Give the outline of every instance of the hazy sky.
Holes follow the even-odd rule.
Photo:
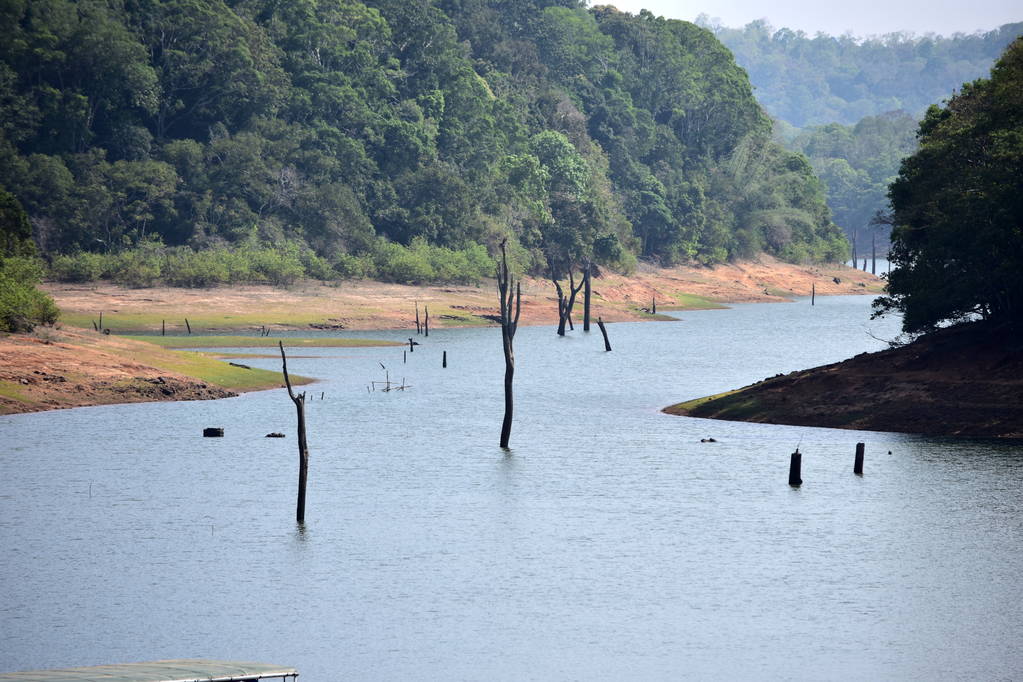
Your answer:
[[[1023,2],[1019,0],[873,0],[835,3],[824,0],[774,0],[770,2],[751,0],[590,0],[590,5],[610,4],[634,14],[645,8],[657,15],[692,21],[701,13],[720,20],[724,26],[739,28],[756,19],[765,18],[776,28],[786,27],[805,31],[812,35],[819,30],[836,36],[849,31],[859,37],[907,30],[917,34],[930,32],[947,35],[957,32],[971,33],[977,30],[989,30],[1004,24],[1023,20]]]

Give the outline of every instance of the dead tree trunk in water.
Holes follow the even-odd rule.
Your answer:
[[[608,339],[606,329],[601,317],[598,317],[598,326],[603,336],[604,343],[606,352],[610,352],[612,349]]]
[[[587,262],[584,267],[583,278],[584,276],[584,312],[583,329],[586,333],[590,331],[591,288],[591,280],[592,264]]]
[[[871,274],[876,275],[877,256],[876,253],[876,233],[872,235],[872,257]]]
[[[309,456],[306,438],[305,411],[304,413],[306,392],[296,395],[293,391],[286,365],[286,357],[282,342],[278,341],[282,359],[283,373],[289,396],[295,405],[297,413],[298,429],[298,443],[300,462],[296,519],[299,524],[304,523],[308,461]]]
[[[551,278],[556,288],[558,296],[559,324],[557,334],[564,337],[566,324],[571,325],[571,315],[575,300],[577,295],[582,288],[585,282],[585,277],[581,279],[578,285],[575,285],[574,274],[571,268],[569,268],[569,295],[566,297],[557,277],[556,272],[552,266],[551,271]]]
[[[513,390],[514,360],[513,339],[516,332],[521,310],[521,283],[516,283],[514,293],[512,290],[505,249],[506,241],[501,241],[501,262],[498,267],[497,277],[500,301],[500,315],[502,330],[503,349],[505,360],[505,375],[504,380],[505,408],[499,447],[508,448],[513,415]]]

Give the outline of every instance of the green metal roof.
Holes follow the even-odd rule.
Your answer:
[[[232,682],[251,681],[273,678],[298,677],[298,671],[291,667],[260,663],[193,659],[181,659],[48,670],[0,673],[0,682]]]

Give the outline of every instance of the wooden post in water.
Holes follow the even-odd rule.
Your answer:
[[[590,332],[590,326],[591,292],[591,276],[592,264],[587,262],[583,273],[584,279],[584,307],[583,328],[584,332]]]
[[[417,335],[421,333],[421,327],[418,306],[418,301],[416,301],[415,306],[415,315],[416,331]]]
[[[306,436],[305,412],[304,412],[306,392],[296,395],[293,391],[286,364],[286,357],[282,341],[278,341],[282,359],[283,373],[289,396],[295,405],[297,413],[298,429],[298,444],[300,461],[297,505],[296,512],[296,519],[299,524],[304,524],[308,462],[309,457]]]
[[[791,455],[789,477],[789,485],[795,487],[800,486],[802,482],[801,475],[801,454],[797,448]]]
[[[604,324],[602,321],[602,317],[598,316],[597,324],[603,336],[604,343],[606,352],[610,352],[612,350]]]
[[[812,306],[815,305],[815,282],[812,283],[811,304]]]
[[[442,360],[442,368],[447,368],[447,355],[446,351],[447,350],[443,351]]]
[[[427,338],[429,335],[429,316],[428,307],[424,306],[425,315],[424,324],[424,334]]]
[[[403,349],[403,364],[407,364],[407,351],[404,351]]]
[[[865,444],[861,442],[856,444],[854,467],[854,474],[863,476],[863,468],[865,448]]]
[[[414,343],[412,338],[411,337],[408,339],[409,343],[409,353],[414,352]]]

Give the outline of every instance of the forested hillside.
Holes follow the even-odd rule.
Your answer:
[[[836,223],[845,229],[857,252],[862,255],[870,254],[876,245],[878,256],[886,255],[889,238],[890,226],[888,218],[888,187],[898,173],[901,160],[916,151],[918,120],[904,112],[892,112],[883,115],[866,117],[851,127],[836,123],[806,128],[788,144],[789,148],[804,154],[825,186],[828,203]]]
[[[179,266],[231,268],[231,263],[197,265],[193,254],[230,251],[259,261],[267,245],[323,275],[368,275],[408,281],[445,277],[443,262],[472,271],[486,270],[484,249],[509,236],[519,268],[562,270],[587,260],[625,267],[636,255],[671,263],[690,258],[712,263],[765,250],[790,260],[842,259],[848,248],[831,219],[807,161],[772,142],[770,121],[754,99],[746,76],[711,32],[694,24],[585,6],[574,0],[365,0],[80,0],[7,0],[0,9],[0,186],[14,195],[28,213],[36,242],[45,255],[133,252],[144,282],[176,258]],[[222,280],[219,276],[182,278],[184,284]]]
[[[836,37],[820,33],[814,36],[784,28],[776,30],[762,19],[740,29],[711,26],[717,37],[734,53],[736,60],[748,73],[759,100],[771,115],[798,128],[835,122],[851,126],[866,117],[902,110],[918,118],[932,104],[944,101],[964,83],[986,75],[995,60],[1012,40],[1023,33],[1023,23],[1007,24],[986,33],[958,34],[948,37],[896,33],[861,40],[849,35]]]
[[[887,248],[889,225],[873,223],[874,216],[888,213],[887,186],[896,177],[901,159],[916,151],[916,125],[927,106],[947,100],[965,83],[987,74],[998,55],[1013,39],[1023,33],[1023,23],[1007,24],[983,34],[917,37],[900,33],[860,40],[848,35],[836,37],[820,33],[813,37],[785,28],[775,30],[762,20],[737,29],[708,25],[702,18],[697,22],[707,26],[735,54],[736,62],[748,72],[758,100],[776,120],[776,132],[789,149],[805,154],[823,183],[834,221],[842,228],[861,255],[870,253],[875,239],[882,255]]]

